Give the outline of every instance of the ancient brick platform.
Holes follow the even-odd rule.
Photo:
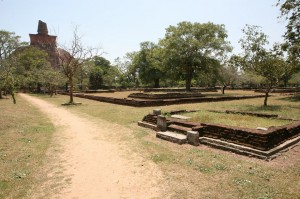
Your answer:
[[[174,131],[186,136],[189,131],[195,131],[199,133],[199,143],[207,145],[219,149],[231,151],[240,154],[258,158],[268,160],[272,159],[281,153],[300,143],[300,121],[293,122],[293,123],[277,127],[271,127],[266,130],[261,130],[237,127],[217,124],[188,122],[181,120],[171,118],[167,118],[166,121],[167,127],[167,131]],[[148,114],[143,119],[142,123],[148,123],[154,126],[157,121],[157,115],[153,114]],[[163,139],[173,141],[172,139],[167,136],[161,136]]]
[[[87,94],[79,93],[74,93],[74,97],[76,97],[88,99],[103,102],[116,104],[135,107],[146,107],[159,106],[163,106],[175,104],[194,103],[213,102],[224,101],[228,101],[245,99],[260,98],[264,97],[264,95],[256,95],[234,96],[229,96],[207,97],[199,97],[183,98],[167,99],[145,100],[141,99],[125,98],[117,98],[100,96],[96,96]],[[59,94],[68,95],[68,93],[66,92],[58,92]]]

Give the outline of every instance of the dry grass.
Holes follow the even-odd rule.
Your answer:
[[[0,100],[0,111],[1,109],[0,126],[0,198],[23,198],[27,196],[33,186],[38,184],[41,179],[37,179],[39,169],[44,163],[44,158],[50,143],[54,127],[38,110],[19,97],[16,105],[14,105],[10,99]]]
[[[235,126],[249,128],[255,129],[257,127],[263,127],[267,128],[273,126],[280,126],[291,123],[291,121],[278,119],[274,118],[265,118],[246,115],[236,114],[216,113],[205,111],[197,111],[199,112],[189,113],[183,114],[183,115],[191,117],[190,121],[200,123],[213,123],[226,125],[231,126]]]
[[[155,138],[155,134],[153,131],[139,127],[135,124],[145,115],[158,107],[148,108],[136,108],[99,102],[90,100],[75,98],[77,102],[82,102],[84,105],[65,108],[75,113],[92,116],[96,121],[97,118],[120,124],[126,126],[132,130],[133,136],[128,138],[129,147],[143,156],[156,163],[161,169],[165,176],[166,188],[165,192],[170,194],[172,198],[300,198],[300,147],[297,147],[279,157],[271,162],[264,161],[237,155],[219,150],[213,149],[203,146],[195,147],[188,145],[178,145],[161,140]],[[277,114],[300,119],[300,103],[297,99],[278,96],[270,98],[269,102],[270,106],[266,108],[262,107],[263,99],[253,99],[224,102],[187,104],[166,106],[160,107],[165,111],[185,109],[218,110],[231,110],[264,112]],[[67,101],[67,96],[58,96],[51,98],[42,95],[41,97],[56,104],[60,104]]]
[[[230,90],[225,92],[225,95],[223,95],[219,92],[221,91],[215,92],[203,92],[202,94],[206,96],[224,96],[241,95],[257,95],[261,93],[255,93],[252,91],[246,91],[234,90]],[[139,93],[142,91],[123,91],[123,92],[105,93],[91,93],[86,95],[91,95],[107,97],[123,98],[127,98],[129,94],[134,93]],[[149,92],[149,94],[162,94],[165,92]]]

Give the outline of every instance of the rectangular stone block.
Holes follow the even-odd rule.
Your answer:
[[[161,109],[154,109],[153,112],[153,114],[157,115],[161,115]]]
[[[163,115],[158,115],[157,118],[157,130],[159,131],[163,131],[163,132],[167,130],[167,124],[166,117],[162,116]]]
[[[164,132],[158,132],[156,133],[156,137],[169,141],[170,141],[174,143],[181,144],[179,145],[186,143],[187,139],[187,136],[182,134],[177,133],[168,131]]]
[[[199,132],[195,131],[188,131],[187,134],[187,139],[188,143],[195,146],[199,146]]]

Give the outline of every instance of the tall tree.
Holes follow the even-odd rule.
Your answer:
[[[138,69],[139,78],[140,78],[142,82],[146,84],[151,83],[153,83],[153,87],[158,88],[160,87],[160,80],[164,75],[164,71],[162,63],[161,50],[158,45],[155,44],[147,41],[148,42],[142,42],[140,45],[140,51],[136,53],[132,63],[136,69]]]
[[[15,67],[15,57],[11,56],[12,54],[21,44],[19,40],[20,37],[14,34],[16,33],[12,32],[6,31],[4,30],[0,30],[0,98],[2,98],[2,92],[3,88],[8,89],[10,93],[12,96],[14,104],[16,101],[14,93],[15,87],[17,83],[15,75],[16,70]]]
[[[300,4],[299,0],[278,0],[277,6],[280,6],[281,16],[282,17],[286,19],[288,23],[287,22],[286,31],[284,36],[286,41],[283,46],[283,50],[287,51],[289,56],[288,57],[288,63],[286,66],[286,71],[283,80],[286,87],[288,80],[292,77],[294,73],[300,72]]]
[[[21,86],[32,91],[36,89],[39,93],[41,90],[42,82],[44,82],[44,78],[42,74],[44,73],[51,68],[51,64],[48,60],[48,54],[44,51],[32,46],[25,46],[27,47],[18,48],[14,53],[15,56],[17,56],[17,64],[18,70],[16,71],[19,75],[23,76],[22,81],[20,85]]]
[[[217,59],[221,60],[224,54],[225,53],[231,50],[230,43],[226,41],[227,35],[224,25],[218,25],[211,23],[202,23],[181,22],[174,26],[169,26],[166,30],[165,38],[160,41],[160,45],[164,47],[165,51],[165,56],[167,63],[168,67],[171,67],[173,72],[176,72],[178,77],[185,80],[186,84],[186,89],[190,90],[192,80],[197,71],[206,69],[209,64],[215,62],[211,62],[212,59]]]
[[[130,52],[132,53],[127,53],[123,58],[117,57],[119,58],[115,59],[115,65],[117,69],[119,72],[119,77],[117,78],[117,82],[119,86],[127,88],[130,87],[138,87],[140,82],[138,76],[138,68],[133,63],[134,58],[138,52]]]
[[[75,27],[73,33],[73,38],[69,47],[63,47],[63,49],[58,49],[59,56],[60,62],[60,66],[65,76],[67,77],[69,86],[69,97],[70,95],[69,102],[66,104],[74,104],[73,94],[74,90],[74,77],[80,67],[81,67],[92,58],[94,53],[96,53],[94,48],[88,48],[83,45],[81,39],[82,39],[78,34],[78,29],[79,28]]]
[[[262,32],[258,26],[251,26],[247,25],[243,30],[244,36],[240,41],[244,53],[242,61],[243,61],[242,65],[242,69],[252,71],[258,75],[264,77],[264,82],[267,86],[265,93],[264,106],[267,106],[267,101],[270,93],[274,86],[278,83],[280,78],[284,75],[284,66],[286,63],[284,59],[276,51],[277,47],[275,46],[273,50],[268,50],[264,47],[268,44],[267,36]]]
[[[289,22],[288,23],[286,27],[285,38],[287,42],[285,46],[293,57],[293,58],[298,60],[299,62],[300,56],[300,4],[299,0],[278,0],[278,1],[277,5],[280,6],[281,16],[286,18],[285,19]]]

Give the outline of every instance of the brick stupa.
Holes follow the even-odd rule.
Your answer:
[[[38,31],[37,29],[38,34],[29,34],[30,38],[30,45],[38,48],[47,52],[49,56],[49,60],[53,68],[57,68],[59,64],[59,57],[58,53],[57,44],[56,40],[57,36],[49,35],[48,34],[47,24],[44,22],[40,20],[39,19],[38,26]]]

